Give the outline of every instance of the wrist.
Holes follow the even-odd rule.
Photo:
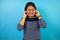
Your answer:
[[[40,19],[43,18],[41,16],[37,16],[39,20]]]
[[[39,18],[42,16],[39,16],[41,15],[37,16]]]
[[[42,17],[38,17],[38,19],[42,19]]]
[[[28,16],[23,16],[23,18],[26,18]]]

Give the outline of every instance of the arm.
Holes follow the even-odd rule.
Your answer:
[[[42,18],[38,11],[36,9],[36,16],[38,17],[39,21],[39,26],[45,28],[46,27],[46,23]]]
[[[17,28],[18,30],[22,30],[24,27],[25,20],[27,16],[24,11],[24,15],[20,22],[18,23]]]
[[[17,30],[21,31],[24,27],[24,25],[22,25],[19,23],[18,22],[17,29]]]
[[[39,26],[43,28],[46,28],[46,23],[43,19],[39,19]]]

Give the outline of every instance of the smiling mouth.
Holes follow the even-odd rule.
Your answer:
[[[33,15],[33,13],[28,13],[31,15]]]

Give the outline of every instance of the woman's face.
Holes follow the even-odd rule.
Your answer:
[[[27,15],[30,17],[34,17],[35,13],[35,8],[32,6],[28,6],[27,9]]]

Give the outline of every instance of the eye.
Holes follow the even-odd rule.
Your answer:
[[[35,9],[32,9],[32,11],[35,11]]]
[[[27,10],[30,11],[30,9]]]
[[[34,11],[34,9],[31,10]]]

